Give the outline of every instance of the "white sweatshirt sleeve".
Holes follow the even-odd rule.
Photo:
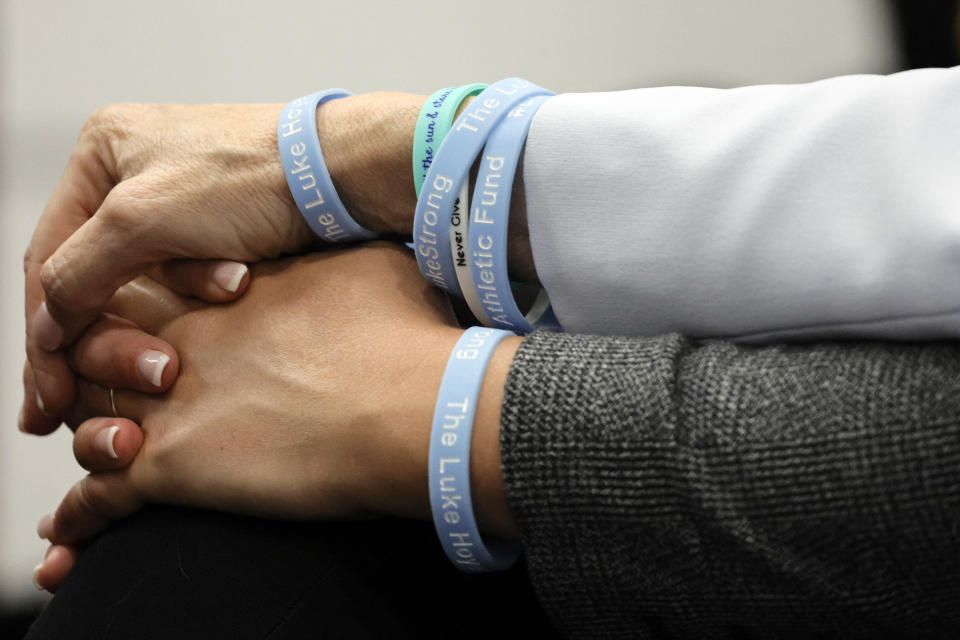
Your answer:
[[[532,249],[537,270],[565,331],[648,336],[675,330],[697,337],[727,337],[758,341],[787,338],[862,337],[921,339],[960,336],[960,68],[909,71],[889,76],[849,76],[800,85],[755,86],[727,90],[675,87],[558,96],[545,104],[534,119],[524,155],[524,181]]]

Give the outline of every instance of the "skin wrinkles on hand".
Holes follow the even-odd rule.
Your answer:
[[[180,300],[194,299],[190,304],[224,304],[242,298],[252,281],[242,263],[328,248],[310,234],[287,189],[276,145],[276,123],[282,104],[238,105],[116,104],[98,110],[88,120],[62,177],[45,209],[24,257],[28,361],[24,368],[24,401],[20,422],[22,430],[39,435],[53,431],[63,420],[75,428],[90,416],[87,404],[95,388],[102,400],[105,385],[115,389],[122,406],[129,406],[130,393],[178,395],[177,377],[197,356],[168,341],[169,329],[130,311],[131,323],[118,328],[98,320],[104,310],[113,311],[146,292],[176,309]],[[372,230],[403,236],[410,233],[415,202],[411,161],[413,128],[425,96],[381,91],[328,102],[316,111],[321,145],[336,188],[356,221]],[[522,176],[517,172],[509,242],[511,271],[536,281],[523,214]],[[148,351],[169,358],[159,384],[148,384],[133,364]],[[120,448],[132,456],[138,445],[128,434],[137,426],[130,422],[117,435]],[[80,343],[105,349],[98,358],[75,359]],[[235,292],[216,284],[214,273],[238,274]],[[437,295],[415,273],[410,277],[426,290],[416,295],[421,304]],[[426,513],[419,498],[400,511],[419,518]],[[43,329],[49,342],[61,343],[63,348],[48,350],[40,347]],[[343,283],[343,291],[365,286],[354,275]],[[379,353],[375,347],[351,340],[360,353]],[[409,484],[410,494],[425,492],[418,480]],[[487,518],[495,529],[510,517]],[[383,362],[369,360],[370,371],[383,370]],[[97,331],[113,339],[88,340]],[[494,464],[477,471],[481,475],[500,468]],[[422,341],[418,333],[404,339],[412,344]],[[437,348],[432,359],[447,357]],[[80,430],[78,438],[83,439],[90,430]],[[397,276],[378,273],[380,280]],[[143,407],[155,402],[144,396]]]

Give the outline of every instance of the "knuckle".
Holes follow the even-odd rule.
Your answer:
[[[123,103],[113,103],[96,108],[86,120],[81,130],[81,137],[95,137],[101,134],[110,132],[126,120],[129,106]]]
[[[156,158],[156,152],[163,147],[163,136],[158,131],[169,118],[165,118],[163,105],[132,103],[113,103],[98,108],[88,117],[82,128],[75,153],[98,155],[107,167],[111,168],[116,184],[112,192],[125,192],[125,181],[146,172]],[[129,188],[130,196],[142,195],[149,183]],[[153,192],[163,192],[154,188]]]
[[[99,308],[99,300],[91,294],[90,287],[82,280],[66,258],[58,254],[54,254],[44,264],[40,272],[40,282],[45,296],[48,309],[59,321],[66,317],[71,321],[80,322],[82,314],[89,314]]]
[[[107,196],[96,215],[105,232],[115,234],[125,243],[130,243],[152,233],[161,223],[164,217],[163,213],[168,207],[166,200],[165,187],[156,183],[152,177],[145,175],[132,179],[123,181],[114,187]]]
[[[108,105],[96,109],[85,121],[81,128],[77,141],[77,147],[76,152],[86,148],[99,148],[104,142],[108,144],[112,134],[116,132],[118,118],[116,105]]]
[[[69,306],[72,291],[71,284],[67,276],[71,271],[67,265],[62,264],[63,258],[57,254],[53,254],[44,264],[40,272],[40,281],[48,302],[56,305]]]
[[[102,232],[113,235],[120,239],[122,244],[128,244],[137,239],[139,233],[144,232],[144,226],[149,227],[151,222],[150,216],[144,215],[144,211],[149,209],[149,199],[140,186],[127,181],[119,184],[108,195],[96,214],[98,224],[102,226]]]
[[[81,129],[75,153],[98,156],[114,175],[115,179],[119,180],[122,168],[123,150],[133,131],[134,124],[140,116],[138,112],[139,105],[127,103],[113,103],[98,108],[88,117]]]
[[[103,225],[108,231],[122,231],[128,224],[128,219],[136,214],[136,204],[137,200],[130,195],[131,190],[125,183],[121,183],[110,192],[95,215],[99,224]]]

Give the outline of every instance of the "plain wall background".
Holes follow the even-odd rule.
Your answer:
[[[66,429],[44,439],[18,433],[14,423],[21,400],[23,252],[36,221],[61,172],[82,123],[94,108],[115,101],[222,102],[282,102],[326,86],[343,86],[358,92],[389,88],[427,94],[442,86],[520,75],[559,92],[609,90],[666,84],[705,84],[715,86],[806,81],[839,74],[889,72],[897,64],[883,0],[656,0],[573,2],[565,0],[488,0],[484,3],[360,0],[349,3],[327,1],[171,0],[162,3],[112,0],[43,3],[26,0],[0,0],[0,243],[0,292],[5,302],[0,310],[0,551],[0,608],[23,605],[42,597],[31,587],[30,574],[46,548],[33,532],[37,520],[52,509],[82,471],[74,464]]]

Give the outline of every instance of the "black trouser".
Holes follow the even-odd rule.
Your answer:
[[[464,575],[454,568],[443,554],[430,523],[390,519],[355,523],[298,523],[271,521],[187,509],[149,507],[115,527],[87,549],[28,634],[28,639],[55,638],[139,639],[160,638],[388,638],[551,637],[555,635],[536,603],[522,565],[500,574]]]

